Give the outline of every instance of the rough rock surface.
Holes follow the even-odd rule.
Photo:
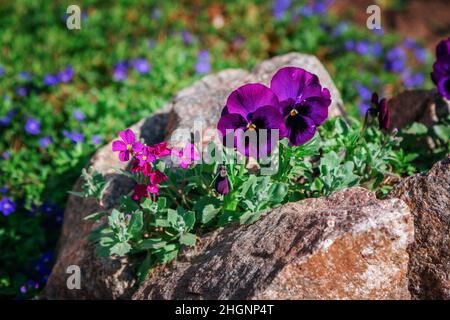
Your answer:
[[[390,197],[403,199],[409,207],[414,218],[415,234],[414,242],[408,249],[410,256],[409,275],[409,288],[413,298],[418,299],[450,299],[450,156],[434,165],[427,174],[419,174],[406,178],[391,191]]]
[[[248,226],[233,226],[216,231],[201,238],[196,249],[187,249],[173,265],[160,268],[133,294],[133,299],[410,299],[407,284],[408,255],[406,250],[413,237],[413,226],[408,207],[399,199],[379,201],[374,194],[362,188],[353,188],[338,192],[327,198],[311,199],[285,205],[270,212],[257,222]]]
[[[388,101],[391,115],[391,126],[394,128],[402,128],[414,122],[419,122],[429,127],[439,120],[439,118],[446,117],[450,109],[450,105],[445,103],[437,104],[435,102],[435,98],[437,94],[436,90],[425,90],[420,89],[416,90],[411,90],[405,91],[394,97]]]

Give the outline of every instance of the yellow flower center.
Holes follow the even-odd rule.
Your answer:
[[[130,151],[132,150],[132,144],[128,144],[127,146],[127,150]]]
[[[142,156],[142,160],[146,161],[147,160],[147,156],[143,155],[145,156]]]
[[[247,129],[250,130],[255,130],[256,128],[256,126],[254,124],[250,123],[247,125]]]
[[[290,116],[296,116],[298,113],[299,112],[295,109],[292,109],[290,112]]]

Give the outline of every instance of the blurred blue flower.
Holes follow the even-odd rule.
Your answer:
[[[46,74],[44,78],[44,85],[48,86],[52,86],[57,84],[59,83],[59,79],[57,75],[51,74]]]
[[[71,81],[74,75],[74,70],[72,66],[70,65],[68,65],[65,69],[58,73],[58,78],[60,82],[66,83]]]
[[[197,61],[195,65],[195,69],[198,74],[205,74],[209,72],[210,70],[210,65],[209,52],[206,50],[200,50],[197,56]]]
[[[41,127],[40,121],[34,118],[29,117],[26,122],[25,127],[25,131],[30,134],[34,135],[38,135],[40,132],[40,125]]]
[[[84,142],[84,135],[81,133],[76,131],[70,132],[66,130],[63,130],[63,136],[67,138],[73,142],[74,143]]]
[[[407,56],[403,48],[398,46],[389,50],[386,55],[386,69],[392,72],[399,73],[403,71],[405,69]]]
[[[424,74],[420,72],[414,73],[409,69],[406,69],[402,74],[401,76],[404,86],[409,89],[410,88],[418,87],[424,84],[425,80],[425,78]]]
[[[145,74],[149,72],[150,72],[151,66],[146,59],[142,58],[138,58],[131,61],[131,64],[136,71],[141,74]]]
[[[14,212],[16,210],[16,206],[12,199],[11,199],[8,197],[3,197],[0,201],[0,210],[4,216],[7,216]]]
[[[0,66],[0,76],[4,75],[5,71],[5,68],[2,66]]]
[[[313,2],[313,9],[314,13],[318,15],[322,15],[326,13],[327,12],[329,7],[331,6],[334,1],[332,0],[317,0]]]
[[[76,120],[80,121],[80,122],[85,120],[86,117],[84,113],[78,108],[77,108],[73,111],[73,115]]]
[[[32,77],[31,73],[26,71],[23,71],[19,73],[19,79],[26,81],[28,81],[32,79]]]
[[[346,32],[349,28],[349,23],[347,22],[339,22],[336,26],[332,33],[333,36],[336,37],[340,36],[341,35]]]
[[[275,19],[278,20],[282,19],[286,12],[289,8],[291,4],[291,1],[289,0],[273,0],[272,3],[272,14]]]
[[[358,106],[360,116],[364,116],[366,113],[370,108],[371,107],[369,103],[365,102],[360,102]]]
[[[39,143],[40,147],[45,149],[46,148],[53,143],[52,138],[48,136],[44,136],[46,137],[43,137],[39,139]]]
[[[373,34],[377,35],[379,36],[384,35],[384,29],[382,28],[378,28],[380,29],[373,29],[371,30]]]
[[[181,36],[182,34],[182,39],[184,44],[187,46],[191,45],[193,42],[193,37],[191,33],[185,30],[183,30]]]
[[[120,61],[122,62],[118,62],[114,67],[114,71],[113,76],[116,81],[122,81],[126,79],[127,77],[127,63],[124,61]]]
[[[0,118],[0,125],[4,126],[9,125],[14,115],[14,109],[10,109],[6,114],[6,115]]]
[[[368,41],[359,41],[356,43],[355,50],[356,52],[361,55],[366,55],[369,53],[370,45]]]
[[[5,151],[2,153],[2,157],[6,160],[10,159],[11,155],[9,151]]]
[[[372,55],[376,57],[381,56],[383,53],[383,47],[381,43],[377,42],[376,42],[372,44],[370,50]]]
[[[422,48],[421,47],[413,49],[413,54],[417,61],[421,64],[425,64],[426,60],[426,58],[427,52],[425,48]]]
[[[369,101],[371,98],[372,97],[372,93],[370,89],[360,83],[356,83],[355,86],[358,92],[358,94],[362,100],[364,100]]]
[[[346,40],[344,44],[344,48],[348,51],[352,51],[355,47],[355,42],[352,40]]]
[[[92,144],[97,145],[101,144],[103,142],[103,138],[101,136],[97,135],[93,135],[91,138]]]
[[[8,190],[6,186],[4,186],[0,188],[0,193],[5,194],[9,191]]]
[[[152,12],[150,16],[151,16],[152,19],[159,19],[161,16],[161,10],[157,8],[155,8]]]
[[[16,94],[21,97],[24,97],[28,95],[28,91],[26,87],[22,86],[16,88]]]

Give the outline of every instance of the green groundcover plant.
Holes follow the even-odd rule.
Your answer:
[[[0,15],[0,298],[31,298],[44,287],[55,257],[54,250],[62,221],[67,195],[88,159],[104,142],[112,140],[119,128],[126,128],[164,105],[178,91],[207,73],[232,67],[250,69],[262,60],[292,51],[315,54],[329,71],[344,100],[349,122],[331,119],[321,125],[312,140],[298,148],[304,148],[312,142],[319,143],[319,155],[306,157],[313,167],[312,179],[299,173],[300,182],[315,181],[316,189],[307,189],[302,197],[328,194],[338,182],[331,182],[326,173],[318,178],[318,161],[335,153],[340,165],[355,160],[353,173],[361,178],[358,183],[376,190],[381,196],[389,190],[389,184],[380,183],[381,173],[370,166],[362,167],[373,155],[367,150],[378,151],[379,141],[365,136],[379,134],[370,124],[364,131],[364,136],[373,146],[354,146],[346,135],[361,132],[363,119],[371,105],[372,91],[379,92],[383,96],[392,96],[406,88],[429,88],[432,84],[429,74],[433,57],[419,41],[378,30],[369,31],[364,27],[352,24],[330,12],[328,0],[254,1],[230,0],[220,4],[205,0],[187,1],[82,1],[81,30],[68,30],[65,23],[67,6],[74,4],[69,1],[39,1],[3,1]],[[398,146],[392,148],[396,160],[379,161],[378,166],[399,177],[426,170],[448,151],[449,121],[444,119],[432,129],[416,124],[397,133]],[[446,87],[445,45],[441,47],[439,62],[433,70],[433,82],[444,91]],[[226,167],[227,176],[234,177],[233,169]],[[211,175],[215,177],[217,168],[211,168]],[[362,164],[357,167],[356,152]]]

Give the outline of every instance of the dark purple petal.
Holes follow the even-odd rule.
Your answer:
[[[317,77],[303,69],[295,67],[286,67],[277,71],[272,78],[271,82],[270,87],[274,93],[278,96],[279,101],[283,101],[290,98],[295,100],[302,95],[304,88],[309,84],[317,82]]]
[[[450,54],[450,36],[448,39],[444,40],[443,40],[437,45],[436,50],[436,57],[439,59],[445,56],[449,56]]]
[[[278,129],[280,138],[286,136],[286,128],[284,123],[284,119],[282,115],[277,108],[270,106],[266,106],[260,108],[253,113],[251,117],[251,123],[256,126],[257,130],[262,129]]]
[[[232,92],[228,98],[226,105],[229,113],[234,114],[232,113],[239,114],[245,118],[251,113],[255,112],[259,108],[265,106],[271,106],[278,107],[278,99],[276,95],[267,87],[261,84],[257,83],[253,83],[244,85]]]
[[[316,127],[312,119],[298,115],[294,115],[296,116],[291,116],[287,118],[286,122],[286,126],[288,131],[287,136],[289,140],[289,145],[294,146],[298,146],[303,144],[312,139],[316,131]]]
[[[380,129],[389,130],[390,126],[390,112],[388,108],[387,100],[386,99],[382,99],[379,103],[379,111],[378,115],[379,125]]]
[[[444,77],[440,79],[437,85],[438,91],[443,97],[450,100],[450,74],[449,76],[444,78]]]
[[[314,98],[310,98],[302,103],[300,107],[297,109],[301,115],[305,116],[309,118],[314,122],[316,126],[320,125],[327,119],[328,115],[328,107],[332,101],[330,99]]]
[[[220,194],[225,195],[229,193],[229,185],[228,178],[226,175],[223,177],[220,175],[219,175],[216,180],[215,187],[216,191]]]
[[[129,160],[130,158],[130,153],[127,151],[120,151],[119,156],[120,161],[125,162]]]
[[[221,133],[223,137],[225,137],[227,128],[228,129],[233,129],[231,130],[241,129],[245,129],[247,125],[247,122],[241,115],[237,114],[228,114],[221,117],[218,123],[217,128]]]

